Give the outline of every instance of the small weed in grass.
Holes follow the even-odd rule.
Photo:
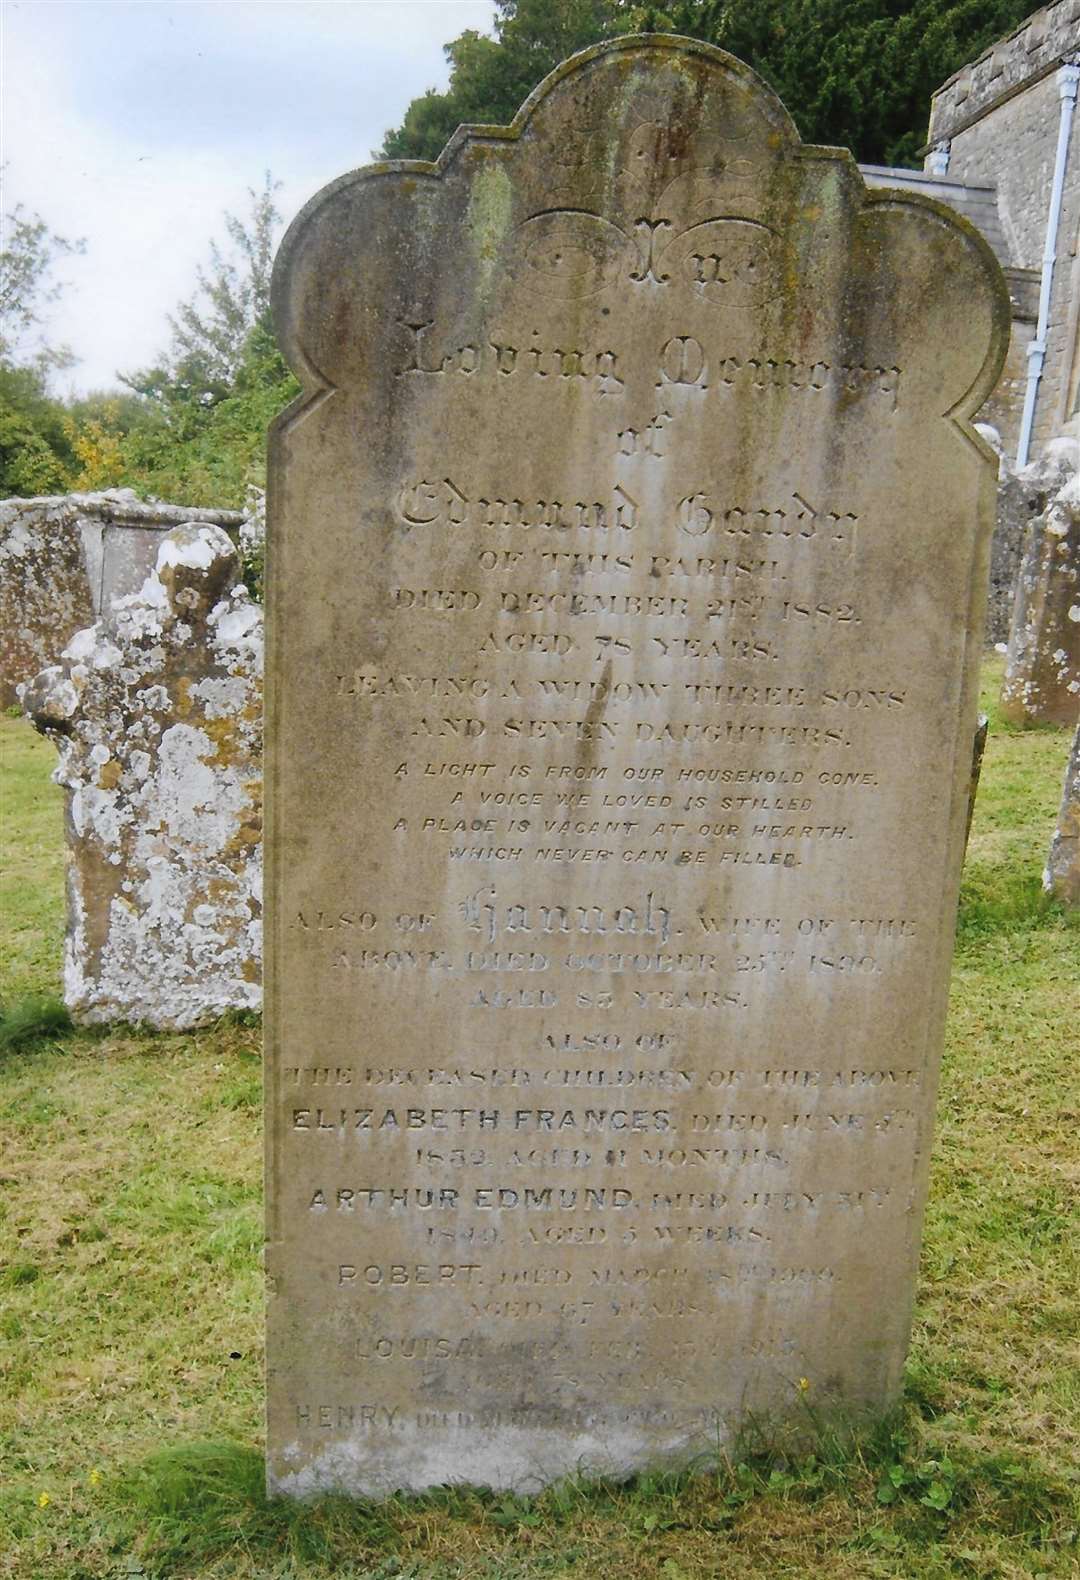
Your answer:
[[[17,1261],[4,1268],[0,1268],[0,1282],[12,1288],[33,1283],[37,1281],[41,1273],[40,1268],[33,1263],[24,1261]]]
[[[0,1006],[0,1054],[43,1039],[55,1039],[72,1028],[71,1018],[64,1004],[57,997],[43,996],[29,996],[10,1006]]]
[[[208,1443],[163,1449],[108,1483],[111,1535],[115,1544],[129,1546],[158,1572],[170,1572],[179,1564],[185,1573],[200,1573],[200,1566],[237,1547],[283,1553],[297,1565],[328,1564],[366,1556],[385,1557],[394,1535],[396,1502],[370,1504],[332,1497],[308,1503],[266,1497],[264,1457],[251,1447],[232,1442]]]

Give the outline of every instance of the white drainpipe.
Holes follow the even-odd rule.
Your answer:
[[[946,139],[934,144],[930,152],[927,164],[927,172],[934,177],[945,177],[949,171],[951,143]]]
[[[1057,76],[1060,104],[1058,138],[1044,249],[1037,324],[1035,337],[1027,348],[1028,367],[1024,406],[1017,452],[1017,467],[1024,467],[1028,461],[1038,388],[1045,360],[1047,331],[1061,207],[1073,114],[1080,81],[1080,64],[1071,56],[1059,69]]]

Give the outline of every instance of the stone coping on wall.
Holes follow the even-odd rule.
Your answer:
[[[108,524],[159,527],[164,531],[192,521],[205,522],[227,528],[239,528],[246,518],[243,511],[201,506],[177,505],[155,500],[144,501],[131,489],[114,489],[105,491],[38,496],[14,496],[0,500],[0,521],[6,520],[9,514],[32,507],[43,509],[68,509],[73,516],[91,516]]]
[[[1012,261],[1009,243],[1000,218],[996,186],[992,185],[972,185],[947,177],[905,168],[860,164],[859,168],[865,182],[870,189],[893,188],[915,192],[947,204],[976,227],[989,242],[1003,268],[1008,268]]]
[[[1041,280],[1041,269],[1010,267],[1004,270],[1013,310],[1013,319],[1036,324],[1038,315],[1038,303]]]
[[[1080,48],[1080,0],[1059,0],[1034,12],[1013,33],[989,46],[982,54],[955,73],[933,94],[927,147],[956,136],[997,107],[1055,70],[1065,55]]]

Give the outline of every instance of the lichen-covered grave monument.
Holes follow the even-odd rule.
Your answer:
[[[777,1431],[806,1422],[805,1403],[857,1420],[895,1398],[907,1344],[965,819],[996,460],[970,423],[1002,364],[1009,303],[987,245],[949,211],[906,194],[868,193],[848,153],[800,145],[785,108],[745,67],[709,46],[653,35],[587,50],[548,77],[508,128],[462,128],[437,164],[378,165],[341,178],[308,204],[285,239],[275,275],[276,324],[305,393],[275,429],[270,503],[269,1478],[276,1491],[378,1493],[457,1480],[528,1490],[577,1469],[624,1473],[731,1443],[750,1413]]]

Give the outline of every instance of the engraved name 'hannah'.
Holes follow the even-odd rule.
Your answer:
[[[479,889],[460,903],[459,910],[466,927],[481,934],[492,944],[501,933],[528,933],[605,935],[609,933],[657,937],[662,944],[671,938],[671,911],[649,891],[641,904],[622,904],[612,907],[593,906],[529,905],[516,900],[500,903],[496,888]]]

